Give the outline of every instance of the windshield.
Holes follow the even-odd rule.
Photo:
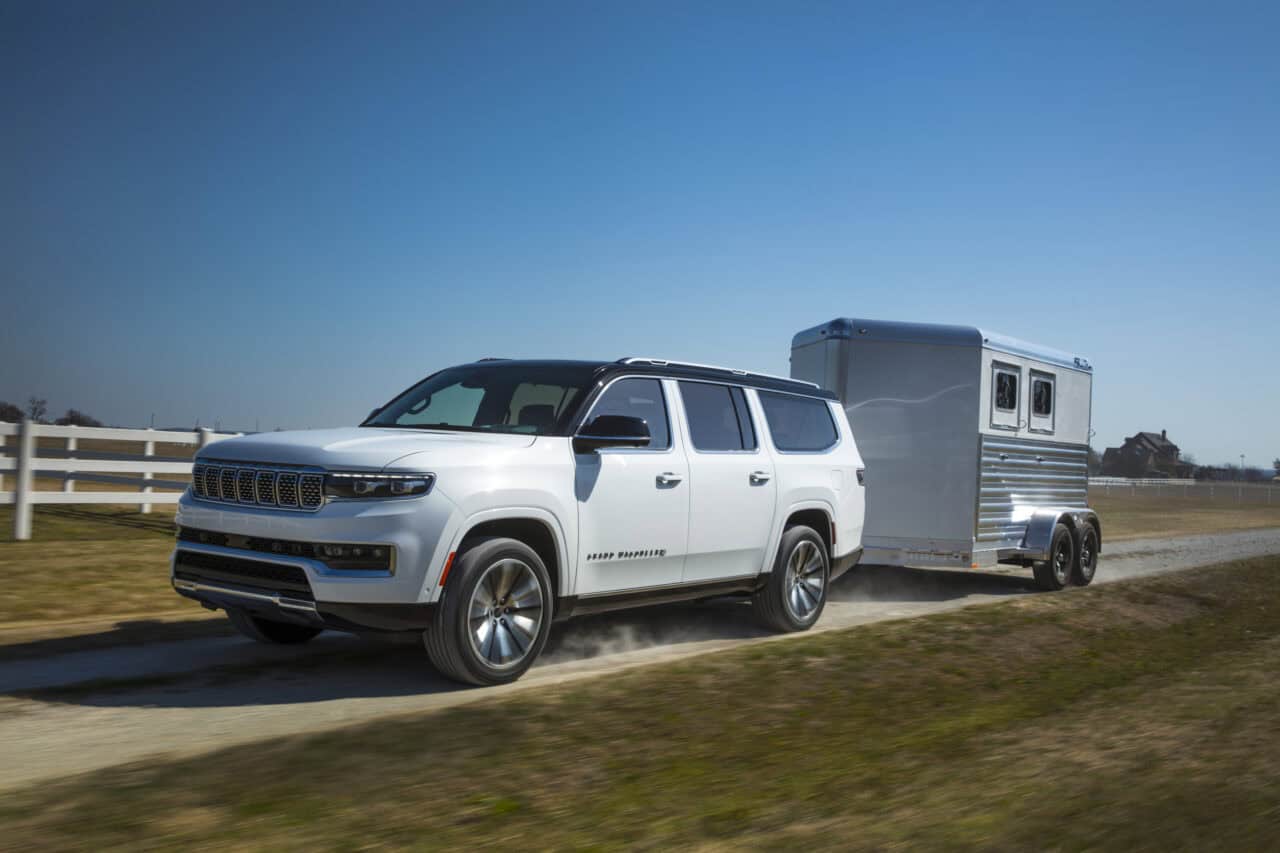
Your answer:
[[[589,365],[534,365],[515,363],[465,365],[447,369],[431,376],[393,400],[365,422],[364,426],[499,432],[538,435],[552,434],[568,425],[563,423],[592,383],[593,367]]]

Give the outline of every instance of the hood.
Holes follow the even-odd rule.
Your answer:
[[[407,456],[427,453],[415,458],[414,462],[432,462],[458,456],[523,448],[532,445],[535,439],[532,435],[355,427],[334,429],[286,431],[248,435],[216,442],[205,447],[199,452],[199,459],[274,464],[316,466],[333,469],[380,470]]]

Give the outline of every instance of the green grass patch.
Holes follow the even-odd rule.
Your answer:
[[[497,846],[594,847],[752,846],[784,849],[918,847],[1178,849],[1265,848],[1280,832],[1280,692],[1273,675],[1280,662],[1280,558],[1272,557],[1062,594],[1029,597],[940,615],[797,638],[510,696],[434,713],[396,718],[320,735],[276,740],[190,759],[118,768],[6,795],[0,807],[0,838],[18,848],[235,847],[274,849]]]

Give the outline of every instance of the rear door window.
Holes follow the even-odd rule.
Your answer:
[[[679,381],[679,386],[689,426],[691,439],[694,449],[700,451],[735,451],[754,450],[757,446],[744,395],[740,389],[728,386],[701,382]]]
[[[757,391],[767,421],[774,445],[781,452],[813,452],[825,450],[837,444],[838,434],[828,403],[824,400],[766,391]]]

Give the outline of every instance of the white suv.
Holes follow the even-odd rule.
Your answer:
[[[436,372],[377,410],[358,428],[258,434],[222,441],[202,449],[193,470],[193,486],[180,502],[171,580],[179,593],[226,612],[236,627],[257,641],[304,643],[325,628],[353,631],[421,631],[429,657],[443,674],[468,683],[491,684],[515,680],[530,666],[546,641],[552,622],[588,612],[725,595],[749,596],[764,624],[779,631],[805,630],[821,616],[830,582],[855,564],[861,553],[864,506],[862,462],[844,412],[833,396],[806,382],[698,365],[630,357],[617,362],[485,360]]]

